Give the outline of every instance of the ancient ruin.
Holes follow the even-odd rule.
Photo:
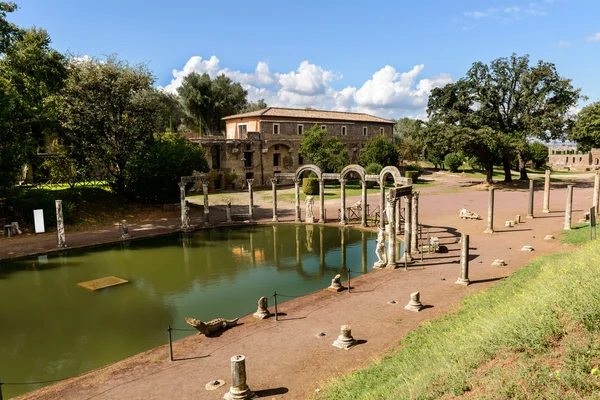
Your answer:
[[[206,322],[193,318],[187,317],[186,316],[185,320],[187,324],[193,327],[198,330],[199,334],[203,334],[207,336],[214,333],[224,330],[228,328],[236,326],[238,322],[238,318],[230,320],[219,318]]]
[[[410,300],[408,304],[404,307],[405,309],[410,311],[419,312],[423,307],[422,303],[420,301],[420,292],[415,292],[410,295]]]
[[[358,342],[352,337],[351,332],[351,327],[348,325],[341,325],[340,334],[337,339],[333,342],[333,346],[346,350],[350,349],[353,346]]]
[[[480,215],[474,212],[470,211],[465,208],[461,208],[459,211],[459,217],[462,219],[474,219],[478,220],[481,219]]]
[[[341,284],[341,276],[342,275],[338,274],[332,279],[331,284],[327,289],[331,291],[338,292],[339,292],[345,289],[344,288]]]
[[[270,317],[271,315],[270,311],[268,309],[268,301],[267,297],[262,296],[258,301],[258,306],[257,310],[253,315],[254,318],[263,319]]]

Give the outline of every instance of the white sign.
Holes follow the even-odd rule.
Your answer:
[[[45,231],[44,219],[43,214],[43,209],[37,209],[39,210],[34,210],[34,215],[35,233],[44,233]]]

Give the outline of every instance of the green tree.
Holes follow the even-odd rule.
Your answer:
[[[445,156],[444,161],[445,166],[452,172],[457,172],[459,167],[461,166],[463,162],[463,158],[457,153],[450,153]]]
[[[179,197],[179,189],[177,185],[181,176],[190,176],[194,171],[205,172],[209,170],[203,149],[199,146],[189,143],[180,135],[171,133],[154,134],[154,140],[139,144],[137,150],[128,164],[126,178],[126,189],[128,196],[142,202],[157,203],[172,203],[177,201]]]
[[[531,160],[535,168],[540,168],[544,166],[548,157],[549,152],[549,148],[541,142],[534,142],[529,144],[528,155],[528,160]]]
[[[366,166],[372,163],[388,166],[396,166],[398,163],[398,152],[395,146],[383,135],[376,135],[367,141],[363,150],[359,156],[359,161],[362,166]]]
[[[201,135],[205,128],[209,135],[221,133],[225,129],[224,117],[241,112],[247,105],[247,91],[242,88],[241,84],[235,83],[229,78],[222,74],[217,76],[213,81],[207,73],[201,75],[193,72],[184,77],[182,84],[177,90],[181,98],[185,110],[189,118],[192,121],[191,126],[197,126]]]
[[[578,114],[572,130],[569,135],[569,139],[577,142],[579,150],[586,152],[593,148],[600,148],[600,101],[588,105],[582,108]]]
[[[0,54],[5,53],[7,49],[10,45],[14,37],[19,34],[20,30],[16,25],[7,21],[6,18],[7,14],[16,11],[17,7],[16,3],[12,2],[0,2]]]
[[[256,102],[250,102],[246,105],[242,111],[243,112],[249,112],[256,111],[264,109],[268,107],[264,99],[261,99]]]
[[[505,181],[511,181],[510,160],[513,153],[518,157],[521,179],[527,179],[523,150],[529,137],[534,137],[545,141],[562,137],[569,122],[569,109],[576,104],[580,97],[580,90],[573,88],[569,79],[562,78],[558,73],[554,64],[540,61],[533,67],[529,65],[529,56],[518,57],[514,54],[508,58],[498,58],[487,65],[480,62],[475,62],[465,76],[455,83],[433,90],[428,103],[428,114],[435,123],[453,124],[460,131],[466,130],[467,136],[475,135],[477,157],[485,166],[484,157],[499,157],[504,166]],[[486,169],[491,182],[491,167],[488,160]],[[480,147],[492,142],[491,147],[485,151]],[[459,136],[464,136],[465,132],[461,132]]]
[[[302,157],[316,165],[323,170],[327,172],[340,172],[345,166],[349,164],[349,159],[347,151],[344,146],[337,137],[333,137],[327,138],[327,130],[321,129],[319,125],[315,125],[303,133],[303,138],[299,148],[299,152]]]
[[[140,142],[151,141],[157,124],[159,106],[153,84],[155,79],[144,65],[133,66],[110,55],[106,60],[86,59],[71,59],[69,66],[69,77],[59,99],[59,112],[61,124],[60,138],[79,167],[96,163],[100,163],[109,174],[109,182],[114,191],[120,195],[125,194],[125,173],[127,165]]]
[[[397,146],[399,159],[416,161],[421,159],[426,152],[425,147],[425,123],[420,120],[405,117],[398,120],[394,126],[394,144]]]

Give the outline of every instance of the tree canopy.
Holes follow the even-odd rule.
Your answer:
[[[427,110],[431,124],[439,124],[452,128],[453,148],[462,149],[465,155],[475,157],[486,167],[487,179],[491,183],[493,164],[489,161],[499,159],[504,165],[506,182],[511,180],[510,161],[513,154],[517,155],[522,179],[526,179],[524,150],[530,137],[545,140],[562,138],[569,123],[569,109],[575,105],[580,97],[580,90],[573,88],[570,80],[561,77],[552,63],[540,61],[534,66],[529,66],[529,55],[518,57],[514,53],[511,57],[499,58],[487,65],[481,62],[474,63],[465,76],[458,81],[433,90],[428,102]]]
[[[303,138],[299,150],[300,155],[326,172],[340,172],[345,166],[349,164],[349,157],[346,149],[337,137],[333,137],[327,138],[327,131],[318,125],[315,125],[303,133]]]
[[[362,166],[366,166],[370,164],[379,164],[385,166],[396,166],[398,163],[398,152],[395,146],[383,135],[377,135],[368,140],[364,148],[359,157],[359,161]]]
[[[600,102],[595,102],[582,108],[578,114],[574,125],[569,135],[569,139],[577,142],[579,150],[586,152],[593,148],[600,148]]]

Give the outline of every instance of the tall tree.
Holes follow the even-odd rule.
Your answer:
[[[512,152],[517,155],[519,161],[520,179],[527,179],[524,152],[527,147],[528,138],[536,138],[546,141],[563,137],[565,129],[569,122],[569,109],[577,104],[580,97],[580,90],[573,88],[570,80],[561,77],[552,63],[540,61],[534,66],[529,66],[529,56],[518,57],[514,54],[507,58],[498,58],[487,65],[481,62],[474,63],[466,75],[457,82],[449,85],[450,89],[446,88],[433,89],[428,106],[430,116],[441,116],[448,113],[447,118],[438,118],[438,120],[449,119],[458,127],[483,134],[481,144],[494,140],[495,144],[488,150],[500,152],[495,154],[500,157],[504,166],[505,181],[511,181],[510,161]],[[446,107],[439,99],[447,96],[453,91],[454,100],[452,108]]]
[[[247,106],[247,91],[242,88],[241,84],[235,83],[228,77],[221,75],[212,80],[208,74],[204,74],[190,73],[184,78],[181,86],[177,89],[182,101],[185,110],[192,122],[192,126],[197,126],[201,135],[204,130],[211,135],[224,131],[225,125],[221,118],[241,112]]]
[[[0,4],[0,54],[5,53],[13,38],[20,33],[19,28],[14,24],[7,21],[6,18],[7,14],[16,11],[17,7],[16,3],[12,2],[7,2],[1,1]]]
[[[418,119],[413,119],[405,117],[398,120],[394,126],[394,144],[397,146],[400,159],[417,161],[422,158],[425,152],[425,138],[424,132],[425,123]]]
[[[131,65],[110,55],[106,60],[86,59],[71,59],[69,66],[69,77],[59,99],[59,108],[61,125],[60,136],[79,166],[101,164],[109,175],[111,185],[114,191],[122,196],[125,192],[125,173],[127,165],[139,143],[151,140],[156,126],[159,106],[153,85],[154,78],[145,65]]]
[[[315,125],[303,133],[303,138],[299,148],[299,154],[307,160],[316,165],[323,170],[329,172],[340,172],[345,166],[349,164],[349,159],[347,151],[344,146],[337,137],[333,137],[327,138],[327,131],[318,125]]]
[[[370,164],[375,163],[384,166],[396,166],[398,163],[398,152],[395,146],[383,135],[377,135],[368,140],[364,148],[359,157],[360,164],[365,167]]]
[[[593,148],[600,148],[600,102],[595,102],[582,108],[578,114],[572,130],[569,135],[569,139],[577,142],[579,150],[586,152]]]

